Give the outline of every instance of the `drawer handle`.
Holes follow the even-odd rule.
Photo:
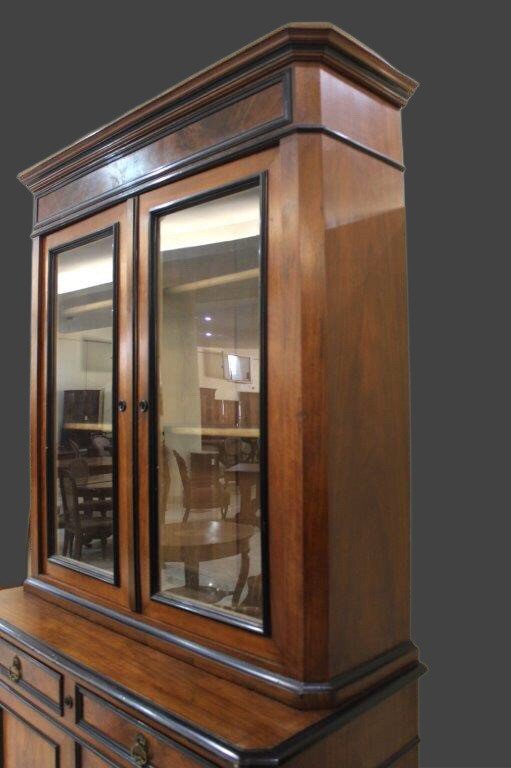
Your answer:
[[[147,740],[144,735],[140,734],[136,734],[135,745],[131,749],[131,756],[137,766],[143,767],[148,765],[149,756],[148,755],[148,745]]]
[[[22,676],[21,662],[18,656],[14,656],[11,667],[9,668],[8,673],[9,679],[14,682],[18,682],[21,680]]]

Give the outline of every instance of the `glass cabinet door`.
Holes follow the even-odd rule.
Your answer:
[[[262,631],[265,617],[265,453],[264,428],[265,369],[262,303],[264,296],[264,177],[258,176],[243,183],[195,196],[155,211],[152,218],[151,320],[154,335],[151,341],[151,388],[152,392],[150,484],[152,491],[152,599],[217,619]]]
[[[121,349],[132,343],[125,291],[128,273],[131,269],[131,244],[125,224],[125,205],[101,215],[48,238],[46,258],[47,282],[47,352],[46,465],[45,469],[48,573],[80,586],[79,578],[87,577],[117,587],[124,581],[130,565],[120,562],[120,537],[126,537],[128,526],[127,492],[130,488],[131,469],[127,469],[131,435],[127,398],[131,400],[131,359],[123,358],[128,365],[120,364]]]
[[[117,381],[115,367],[117,342],[115,324],[117,310],[114,283],[116,252],[114,232],[110,230],[104,234],[92,235],[73,247],[64,247],[52,253],[51,273],[52,329],[50,360],[52,382],[51,419],[51,467],[50,506],[54,515],[51,553],[102,577],[113,579],[117,556],[116,527],[116,474],[117,440],[115,418]]]

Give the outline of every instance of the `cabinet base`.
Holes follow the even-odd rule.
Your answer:
[[[147,749],[148,763],[154,768],[198,766],[289,766],[293,768],[360,768],[381,768],[392,765],[407,768],[417,765],[417,679],[425,667],[418,665],[348,705],[319,711],[302,711],[238,685],[91,622],[18,588],[0,593],[0,709],[4,721],[3,768],[26,766],[20,729],[34,728],[36,742],[40,737],[60,747],[56,754],[68,755],[71,741],[75,757],[60,762],[61,768],[134,765],[129,753],[135,748]],[[52,767],[52,750],[48,749],[47,767]],[[15,657],[18,674],[11,674]]]

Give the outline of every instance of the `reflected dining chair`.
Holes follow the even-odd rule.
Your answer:
[[[76,483],[72,475],[67,469],[60,473],[60,486],[64,518],[64,538],[62,554],[78,560],[82,560],[82,552],[83,546],[98,538],[101,543],[102,556],[106,558],[106,547],[108,538],[113,534],[113,519],[103,516],[93,516],[98,502],[88,501],[80,503]]]
[[[222,520],[226,519],[230,503],[230,494],[223,482],[214,475],[209,478],[202,476],[198,478],[190,476],[185,460],[177,451],[172,450],[177,463],[183,488],[183,522],[187,521],[191,511],[203,511],[215,509],[220,509]]]

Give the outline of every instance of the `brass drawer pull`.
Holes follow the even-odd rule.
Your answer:
[[[18,656],[14,656],[11,667],[9,668],[8,673],[9,679],[14,682],[18,682],[21,680],[22,676],[21,662]]]
[[[143,767],[148,765],[149,756],[148,755],[148,745],[147,740],[143,734],[137,734],[135,744],[131,749],[131,756],[137,766]]]

